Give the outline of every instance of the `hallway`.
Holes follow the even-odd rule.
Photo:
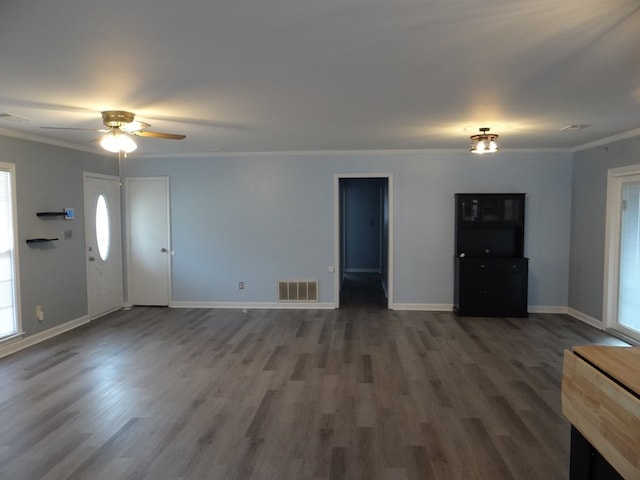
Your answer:
[[[351,273],[344,273],[344,277],[340,299],[340,308],[362,308],[383,309],[387,309],[387,299],[382,284],[382,280],[380,274],[376,273]]]

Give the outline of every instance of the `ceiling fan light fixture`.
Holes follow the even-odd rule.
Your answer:
[[[137,149],[136,143],[128,136],[119,132],[113,131],[108,133],[101,139],[100,143],[101,147],[110,152],[115,153],[121,152],[128,153],[132,152]]]
[[[106,126],[111,127],[116,127],[118,128],[128,124],[134,121],[135,115],[131,112],[116,110],[112,110],[110,111],[103,111],[102,114],[103,122]]]
[[[473,135],[470,137],[471,141],[471,147],[470,151],[477,154],[492,153],[497,152],[499,149],[496,141],[500,135],[488,133],[491,128],[483,127],[479,129],[481,133],[479,134]]]
[[[51,129],[72,130],[91,130],[106,133],[100,141],[101,147],[110,152],[116,153],[121,152],[125,154],[129,153],[137,149],[137,145],[129,135],[164,139],[181,140],[187,137],[183,134],[165,133],[150,131],[145,130],[152,125],[147,123],[135,120],[135,114],[131,112],[116,110],[102,111],[102,120],[107,129],[77,128],[55,127],[43,126],[39,128]],[[0,121],[5,114],[0,114]]]

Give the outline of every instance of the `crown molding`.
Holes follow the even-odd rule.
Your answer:
[[[606,145],[622,140],[635,137],[640,135],[640,128],[633,130],[601,139],[578,146],[570,149],[571,153],[575,153],[581,151]]]
[[[82,151],[98,155],[109,156],[105,154],[108,152],[103,152],[95,148],[80,146],[76,144],[53,139],[33,134],[4,128],[0,128],[0,136],[10,137],[54,146],[74,150]]]
[[[449,149],[400,149],[378,150],[315,150],[232,152],[222,151],[191,153],[135,153],[129,154],[129,158],[179,158],[184,159],[195,158],[264,157],[326,156],[353,156],[416,155],[439,154],[468,154],[477,158],[477,155],[471,154],[467,148],[451,148]],[[513,153],[543,153],[556,154],[573,153],[610,144],[618,141],[640,136],[640,128],[597,140],[573,147],[559,148],[502,148],[493,155]],[[4,128],[0,128],[0,136],[10,137],[109,157],[113,155],[98,148],[87,147],[72,143],[53,139],[34,134]]]
[[[184,159],[191,158],[196,159],[240,157],[284,157],[307,156],[359,156],[366,155],[370,156],[401,155],[453,154],[462,155],[467,154],[471,157],[478,158],[481,156],[471,153],[468,149],[452,148],[450,149],[405,149],[383,150],[323,150],[279,151],[253,152],[219,152],[197,153],[137,154],[129,154],[138,158],[179,158]],[[488,154],[483,157],[488,158],[494,155],[513,153],[563,153],[561,154],[571,153],[571,148],[502,148],[492,155]]]

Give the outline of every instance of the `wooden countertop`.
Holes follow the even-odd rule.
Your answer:
[[[573,352],[579,355],[627,388],[640,396],[640,347],[623,347],[601,346],[577,346],[573,348]]]
[[[573,351],[565,350],[564,358],[562,392],[562,407],[564,415],[570,420],[572,424],[624,478],[640,478],[640,347],[583,346],[573,347]]]

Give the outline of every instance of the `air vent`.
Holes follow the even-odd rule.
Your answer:
[[[318,288],[317,281],[278,281],[278,302],[318,302]]]

